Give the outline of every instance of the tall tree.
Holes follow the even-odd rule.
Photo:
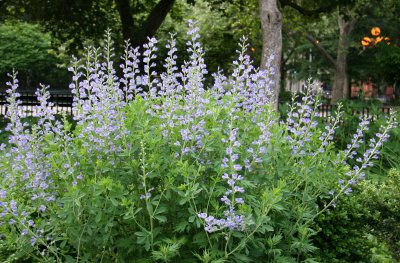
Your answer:
[[[27,23],[16,22],[0,24],[0,89],[4,87],[3,84],[10,80],[7,74],[13,71],[14,69],[18,71],[18,76],[20,85],[20,89],[32,89],[38,87],[40,83],[45,83],[57,88],[68,88],[67,82],[69,78],[67,70],[61,67],[62,59],[54,54],[51,49],[51,38],[50,34],[42,32],[40,26]]]
[[[334,66],[333,92],[332,97],[332,103],[336,103],[339,99],[349,98],[350,92],[350,81],[347,64],[348,66],[347,60],[350,44],[350,38],[357,20],[355,17],[351,17],[347,18],[343,15],[339,14],[338,18],[339,32],[339,37],[337,51],[336,62]]]
[[[271,66],[275,72],[271,75],[274,85],[274,92],[275,94],[274,105],[277,109],[280,87],[281,60],[282,48],[282,16],[277,4],[277,0],[259,0],[259,8],[262,30],[263,40],[263,44],[261,58],[261,64],[260,69],[266,69],[268,59],[272,56]]]
[[[299,36],[304,36],[315,48],[320,53],[322,58],[329,64],[333,74],[333,87],[332,102],[335,103],[339,100],[349,98],[350,92],[351,77],[349,73],[348,59],[351,51],[359,53],[359,49],[352,47],[354,43],[354,29],[362,22],[369,18],[376,23],[376,17],[398,17],[399,2],[395,0],[386,0],[382,1],[374,0],[357,0],[349,2],[337,1],[335,11],[328,14],[329,20],[335,23],[336,30],[331,34],[331,38],[335,36],[337,40],[335,45],[330,45],[329,41],[320,41],[313,35],[312,31],[321,33],[321,31],[331,31],[331,29],[323,28],[323,26],[327,26],[331,27],[332,24],[328,25],[313,21],[310,26],[306,19],[303,19],[303,24],[300,28],[296,27],[289,29],[289,26],[285,25],[284,28],[291,32]],[[301,14],[303,18],[309,17],[311,13],[301,8],[295,8],[291,6]],[[362,47],[359,43],[361,36],[357,40],[357,46]],[[359,57],[359,55],[355,55],[351,58]],[[368,31],[371,29],[365,29]]]
[[[301,1],[301,5],[298,4],[296,0],[259,0],[259,9],[263,35],[263,44],[262,53],[261,68],[265,68],[266,64],[266,60],[271,54],[275,55],[271,66],[275,69],[275,73],[273,77],[275,84],[274,90],[277,98],[279,97],[281,72],[282,54],[282,14],[278,6],[279,4],[282,10],[286,6],[296,10],[305,16],[315,17],[324,12],[330,12],[343,0],[325,1]],[[275,107],[277,107],[277,99],[275,102]]]
[[[348,2],[346,3],[340,0],[332,1],[326,5],[319,6],[312,11],[306,9],[302,7],[292,3],[288,0],[282,0],[289,6],[296,10],[305,17],[316,17],[322,13],[332,13],[337,14],[337,21],[339,29],[339,35],[338,39],[336,57],[330,54],[320,43],[317,39],[315,39],[308,29],[303,28],[301,33],[321,54],[332,67],[334,72],[333,77],[333,91],[332,102],[334,103],[340,99],[347,98],[349,97],[349,90],[350,80],[348,74],[347,62],[348,50],[350,46],[350,38],[356,22],[356,17],[354,13],[350,14],[349,10],[353,10],[348,6],[354,6],[354,3]],[[339,12],[332,12],[336,9],[339,9]]]
[[[349,98],[350,84],[350,78],[348,72],[348,55],[349,49],[351,42],[351,35],[357,20],[356,16],[348,16],[341,13],[336,12],[338,26],[339,30],[338,39],[336,50],[336,56],[332,55],[311,33],[307,31],[303,34],[308,41],[319,51],[322,56],[331,66],[333,70],[333,81],[332,98],[331,102],[335,103],[339,100]]]

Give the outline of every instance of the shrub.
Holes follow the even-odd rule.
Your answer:
[[[314,243],[319,249],[319,259],[323,262],[398,262],[400,259],[400,239],[399,210],[398,203],[400,203],[400,171],[392,168],[382,184],[374,180],[367,180],[362,182],[352,196],[340,199],[340,205],[335,209],[330,209],[324,214],[317,218],[316,223],[321,229],[315,239]]]
[[[1,182],[1,259],[8,262],[26,260],[37,262],[155,262],[169,262],[173,260],[212,262],[311,262],[316,248],[311,241],[316,232],[314,220],[335,203],[339,197],[352,191],[352,186],[364,178],[364,170],[371,165],[394,122],[392,117],[363,154],[356,152],[362,143],[363,131],[367,130],[368,120],[363,120],[349,148],[337,154],[331,141],[338,119],[324,129],[317,128],[318,104],[310,92],[304,95],[301,102],[294,102],[283,122],[272,107],[269,72],[254,68],[245,52],[247,46],[243,42],[232,75],[228,78],[220,72],[214,74],[213,87],[204,87],[203,80],[207,72],[196,27],[191,26],[189,46],[190,60],[179,69],[175,64],[175,40],[171,39],[166,46],[169,50],[162,74],[154,71],[156,40],[150,38],[140,62],[138,48],[127,47],[123,56],[122,79],[116,76],[112,61],[113,52],[109,33],[103,49],[88,48],[86,60],[74,60],[71,70],[74,74],[70,87],[75,96],[74,103],[76,126],[72,132],[70,122],[56,120],[47,106],[48,92],[45,87],[38,91],[40,119],[30,128],[26,127],[17,113],[18,102],[17,81],[14,74],[9,91],[8,129],[11,133],[8,148],[3,144],[0,158]],[[352,167],[345,163],[351,157],[361,161]]]
[[[2,82],[7,79],[7,72],[9,72],[14,68],[19,69],[19,79],[22,83],[21,88],[25,90],[29,90],[38,85],[38,81],[52,84],[54,88],[63,89],[67,89],[70,76],[62,66],[65,62],[51,50],[51,38],[49,34],[43,33],[43,29],[39,26],[23,22],[13,21],[4,21],[0,26],[0,53],[2,58],[0,62],[0,81]]]
[[[399,205],[400,201],[400,169],[390,169],[387,179],[383,183],[379,185],[371,183],[371,184],[366,183],[364,194],[366,202],[366,206],[370,208],[370,210],[375,212],[368,215],[376,214],[378,216],[368,216],[369,222],[368,224],[373,234],[387,243],[391,252],[398,262],[400,258],[400,209]]]

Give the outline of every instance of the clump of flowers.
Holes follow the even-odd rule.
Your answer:
[[[118,77],[112,61],[114,57],[110,32],[103,48],[88,48],[85,59],[74,59],[70,69],[74,75],[70,87],[74,97],[74,124],[56,117],[49,108],[47,87],[38,90],[38,121],[28,126],[20,116],[16,75],[12,76],[8,97],[9,143],[1,146],[0,171],[3,176],[0,186],[1,255],[6,255],[6,260],[16,259],[55,262],[104,262],[158,259],[168,262],[176,258],[193,262],[196,257],[204,262],[220,261],[278,262],[311,258],[315,249],[312,244],[313,220],[336,202],[340,195],[351,193],[379,153],[379,149],[388,138],[391,129],[397,125],[393,114],[364,153],[359,152],[368,121],[362,120],[352,142],[345,151],[337,153],[333,146],[333,136],[340,121],[340,111],[325,128],[320,127],[319,102],[315,83],[309,83],[309,89],[299,102],[293,101],[286,119],[282,120],[273,107],[274,96],[270,77],[274,69],[261,70],[254,66],[247,51],[246,39],[242,39],[232,74],[227,75],[220,71],[210,74],[204,61],[204,49],[200,43],[197,24],[191,21],[187,45],[190,59],[181,65],[177,63],[177,49],[174,35],[165,43],[169,53],[159,68],[156,53],[160,42],[152,37],[142,50],[127,43],[121,64],[122,77]]]

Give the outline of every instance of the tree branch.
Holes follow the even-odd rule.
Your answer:
[[[283,68],[291,57],[293,53],[294,53],[296,49],[294,47],[293,50],[292,48],[288,54],[287,54],[286,58],[282,60],[282,66]]]
[[[318,43],[318,41],[309,33],[304,33],[305,37],[313,46],[317,48],[317,49],[326,60],[335,68],[337,68],[337,66],[336,59],[332,57],[324,47]]]
[[[324,58],[335,68],[337,68],[337,65],[336,58],[335,58],[321,45],[318,42],[312,35],[311,33],[306,33],[298,31],[293,31],[289,30],[288,26],[284,24],[283,29],[290,35],[297,35],[305,37],[313,46],[317,48],[317,49],[323,57]]]
[[[140,33],[139,31],[139,36],[136,41],[132,42],[135,46],[139,46],[147,42],[147,38],[149,37],[153,37],[158,28],[159,28],[170,10],[175,2],[175,0],[160,0],[157,5],[153,8],[151,12],[148,16],[142,27],[142,29]]]
[[[319,15],[321,13],[332,11],[332,10],[336,5],[335,1],[329,0],[331,1],[325,1],[329,4],[320,7],[316,9],[312,10],[305,9],[305,8],[295,3],[290,0],[279,0],[280,3],[282,7],[287,6],[291,7],[296,10],[300,13],[306,16],[308,16],[310,17]]]

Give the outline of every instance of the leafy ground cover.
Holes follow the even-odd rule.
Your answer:
[[[117,77],[113,64],[113,51],[110,35],[102,48],[88,48],[85,60],[75,59],[70,69],[74,75],[70,88],[74,94],[74,107],[77,112],[75,129],[67,119],[58,120],[48,108],[49,93],[45,87],[38,91],[40,117],[36,123],[27,126],[18,115],[18,83],[15,74],[10,82],[8,119],[9,145],[2,144],[0,157],[1,185],[0,193],[1,219],[0,259],[5,262],[166,262],[178,259],[187,262],[316,262],[323,248],[316,237],[326,221],[322,217],[336,206],[341,207],[342,199],[356,191],[396,123],[394,114],[379,128],[375,136],[364,142],[364,134],[369,124],[369,120],[361,120],[351,142],[343,151],[337,151],[332,140],[341,115],[323,128],[318,125],[318,99],[313,96],[316,86],[310,83],[309,90],[299,102],[293,101],[284,121],[273,108],[274,97],[270,90],[272,69],[263,71],[253,67],[243,41],[231,75],[226,77],[221,71],[213,74],[214,81],[212,87],[205,87],[204,80],[207,70],[203,60],[203,50],[198,41],[198,28],[192,26],[187,44],[190,60],[178,69],[175,62],[175,41],[172,37],[167,46],[169,52],[162,72],[154,72],[157,40],[150,38],[140,61],[139,50],[127,46],[121,67],[124,77]]]

